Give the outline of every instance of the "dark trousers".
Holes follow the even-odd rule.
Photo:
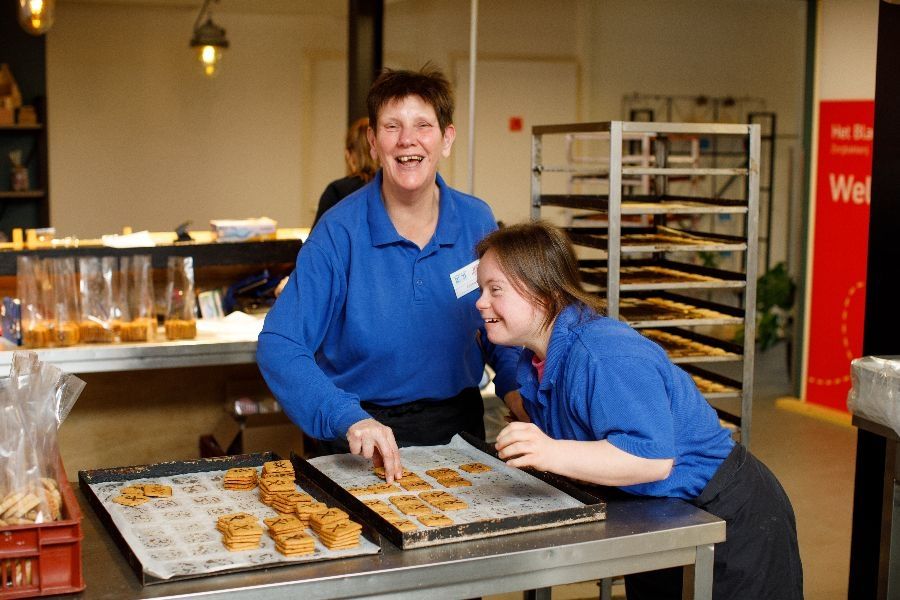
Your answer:
[[[774,474],[739,443],[718,469],[699,497],[692,501],[694,505],[726,521],[726,541],[715,545],[713,596],[714,600],[803,600],[802,570],[797,539],[795,516],[790,501]],[[664,600],[681,598],[683,568],[680,567],[625,576],[627,600]]]
[[[437,400],[426,399],[395,406],[382,406],[369,402],[361,402],[361,407],[376,420],[392,429],[395,439],[400,447],[425,445],[440,445],[448,443],[456,433],[466,432],[481,440],[485,438],[483,402],[478,388],[467,388],[452,398]],[[319,454],[349,453],[349,444],[345,438],[325,441],[319,441]]]

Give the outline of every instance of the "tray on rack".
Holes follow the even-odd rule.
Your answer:
[[[663,330],[659,329],[647,328],[639,330],[642,334],[660,345],[667,353],[670,359],[677,364],[688,362],[714,362],[739,360],[742,356],[742,347],[736,344],[690,331],[676,328]]]
[[[680,367],[689,374],[700,391],[707,399],[728,398],[738,396],[741,391],[741,383],[732,379],[692,365],[685,364]]]
[[[222,543],[222,535],[216,529],[217,518],[225,513],[246,512],[257,516],[264,529],[261,519],[279,515],[274,509],[261,502],[258,489],[242,490],[225,490],[222,485],[223,472],[232,467],[258,467],[267,461],[279,459],[274,453],[262,453],[84,471],[79,472],[80,487],[94,510],[129,562],[143,585],[323,560],[378,553],[380,549],[376,532],[363,523],[359,547],[343,550],[329,550],[316,538],[314,554],[291,557],[284,556],[275,549],[273,539],[263,533],[259,549],[230,552]],[[111,498],[119,496],[123,487],[151,482],[170,486],[173,491],[170,497],[156,498],[134,507],[113,503]],[[311,481],[301,480],[299,488],[330,507],[344,507]]]
[[[711,199],[686,196],[668,196],[626,195],[620,205],[621,215],[654,214],[741,214],[747,212],[747,203],[741,200]],[[609,196],[605,194],[594,195],[582,194],[569,194],[561,195],[545,194],[540,197],[541,205],[607,212],[609,208]]]
[[[692,289],[741,288],[746,285],[742,273],[738,273],[679,262],[663,260],[630,260],[622,262],[620,269],[620,289],[624,291],[638,291],[662,289]],[[579,261],[579,268],[583,281],[606,289],[608,269],[606,260],[589,259]]]
[[[385,483],[372,474],[370,461],[349,454],[321,457],[308,461],[292,455],[296,471],[315,482],[338,500],[362,521],[369,523],[398,547],[404,549],[424,547],[606,519],[606,504],[604,500],[556,476],[508,467],[484,446],[473,438],[456,436],[448,445],[402,448],[401,453],[404,468],[419,476],[429,489],[405,490],[395,485],[396,491],[365,493],[364,488]],[[446,492],[467,504],[465,508],[443,511],[424,502],[429,511],[446,517],[453,522],[431,528],[419,522],[415,516],[404,516],[391,501],[392,497],[418,495],[429,491]],[[428,474],[434,469],[452,469],[469,484],[446,486],[439,477]],[[401,518],[416,526],[403,532],[391,523]],[[460,466],[475,463],[489,467],[486,471],[468,472]]]
[[[621,234],[621,252],[628,253],[674,252],[693,251],[744,251],[747,247],[744,239],[734,236],[682,230],[663,226],[635,227],[623,228]],[[572,227],[564,229],[574,244],[605,250],[608,249],[609,234],[607,228],[599,227]]]
[[[639,296],[629,296],[620,298],[619,307],[619,317],[635,328],[669,326],[724,325],[740,324],[744,321],[738,309],[715,303],[668,293],[649,294],[645,293]],[[600,299],[601,306],[605,306],[606,300]]]

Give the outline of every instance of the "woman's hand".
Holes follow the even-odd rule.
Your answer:
[[[392,430],[374,419],[370,418],[356,422],[347,430],[347,438],[351,453],[372,459],[374,466],[383,466],[385,470],[385,478],[387,483],[391,483],[400,477],[402,470],[399,451]]]
[[[513,422],[506,426],[498,435],[495,446],[498,452],[498,456],[510,466],[519,468],[531,467],[541,471],[557,472],[559,442],[549,437],[534,424],[521,422]]]
[[[518,390],[507,393],[503,398],[503,402],[511,413],[507,417],[508,422],[520,421],[530,424],[531,420],[524,406],[522,398]]]

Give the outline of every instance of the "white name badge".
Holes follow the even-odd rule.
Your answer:
[[[477,268],[480,260],[476,260],[471,263],[452,273],[450,277],[456,296],[458,299],[472,291],[478,289],[477,274]]]

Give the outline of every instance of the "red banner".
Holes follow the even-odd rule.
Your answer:
[[[859,101],[824,101],[820,103],[814,231],[810,285],[811,297],[809,308],[809,335],[806,346],[808,355],[806,378],[803,397],[807,402],[847,411],[846,400],[850,385],[850,360],[861,356],[864,318],[867,245],[870,202],[874,100]]]

